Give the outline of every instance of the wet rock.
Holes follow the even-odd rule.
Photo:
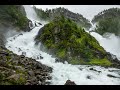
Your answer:
[[[31,85],[37,85],[38,83],[37,78],[36,77],[32,77],[32,79],[28,81]]]
[[[36,63],[36,69],[42,69],[42,65],[40,63]]]
[[[38,23],[39,25],[43,25],[39,22]]]
[[[18,36],[23,35],[21,32]]]
[[[42,73],[40,71],[42,70],[36,70],[35,73],[35,75],[40,75]]]
[[[42,75],[38,75],[36,76],[38,80],[42,79]]]
[[[12,79],[16,81],[19,80],[20,76],[19,74],[14,74],[10,76],[6,79]]]
[[[52,73],[52,69],[53,68],[49,67],[46,66],[45,70],[50,73]]]
[[[42,82],[41,85],[46,85],[46,83],[44,82]]]
[[[33,71],[28,71],[28,73],[30,76],[34,76],[35,75]]]
[[[89,68],[89,70],[95,70],[93,68]]]
[[[20,55],[21,58],[25,58],[25,56],[24,55]]]
[[[40,74],[43,76],[48,76],[48,73],[46,72]]]
[[[49,80],[51,80],[53,78],[50,76],[45,77]]]
[[[34,26],[32,22],[33,21],[29,21],[29,26],[31,31],[33,29],[34,27]]]
[[[22,52],[22,55],[26,56],[26,52]]]
[[[69,80],[68,79],[64,85],[76,85],[73,81]]]
[[[22,51],[19,47],[18,49],[18,52]]]
[[[42,55],[41,57],[40,55],[40,59],[43,59]]]
[[[80,68],[78,69],[82,71],[83,69],[84,68]]]
[[[107,74],[108,77],[116,78],[120,78],[120,77],[117,77],[110,74]]]
[[[11,46],[8,46],[8,48],[11,48]]]
[[[38,85],[42,85],[42,82],[40,81],[39,80]]]
[[[99,73],[101,73],[101,71],[97,71],[98,70],[91,68],[88,69],[91,70],[95,71]]]
[[[7,65],[6,61],[2,60],[0,60],[0,66],[2,66],[6,67]]]
[[[10,75],[15,75],[16,73],[16,71],[14,70],[9,70],[8,73]]]
[[[55,61],[56,62],[60,62],[60,60],[56,58]]]
[[[47,77],[41,76],[39,80],[42,82],[45,82],[46,78]]]
[[[0,48],[6,50],[7,50],[5,47],[5,46],[0,45]]]
[[[39,57],[36,58],[39,59]]]
[[[24,85],[30,85],[30,83],[28,82]]]
[[[91,79],[91,75],[90,77],[89,75],[85,78],[90,79]]]
[[[1,54],[8,56],[9,54],[9,53],[2,51],[0,53]]]
[[[14,66],[14,68],[21,71],[25,71],[25,69],[21,66]]]
[[[48,81],[44,83],[46,84],[44,85],[50,85],[52,83]]]

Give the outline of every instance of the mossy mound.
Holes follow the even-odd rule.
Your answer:
[[[111,64],[111,62],[107,59],[106,55],[106,51],[101,47],[96,39],[86,32],[85,31],[85,30],[77,26],[72,20],[68,19],[67,19],[62,16],[63,17],[58,17],[48,24],[47,24],[42,28],[40,30],[38,34],[35,39],[36,43],[42,42],[42,43],[47,51],[53,54],[53,56],[57,57],[60,61],[67,61],[72,64],[89,64],[105,66],[110,66]]]

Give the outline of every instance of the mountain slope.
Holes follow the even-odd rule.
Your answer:
[[[99,14],[95,16],[92,21],[93,23],[97,23],[97,26],[95,30],[96,32],[102,35],[106,33],[113,33],[118,36],[119,36],[120,32],[120,9],[118,8],[112,8],[105,10],[99,13],[97,13]]]
[[[30,30],[29,25],[29,21],[26,16],[26,13],[23,6],[19,5],[0,5],[0,44],[6,43],[5,42],[5,38],[7,35],[8,32],[10,35],[14,35],[16,33],[20,31],[28,31]]]
[[[81,15],[82,14],[74,13],[72,12],[67,9],[59,7],[59,8],[54,9],[50,9],[45,11],[41,9],[39,9],[34,6],[34,8],[37,14],[40,18],[41,19],[51,21],[56,17],[63,15],[65,18],[68,18],[72,20],[76,23],[79,24],[77,25],[85,28],[90,28],[91,26],[90,22],[88,21],[90,20],[88,20]]]

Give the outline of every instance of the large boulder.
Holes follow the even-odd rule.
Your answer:
[[[69,80],[68,79],[64,85],[76,85],[74,81]]]

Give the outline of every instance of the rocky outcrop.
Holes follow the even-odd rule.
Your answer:
[[[47,80],[51,80],[51,78],[50,73],[52,72],[52,68],[44,65],[31,58],[28,58],[23,55],[18,56],[5,48],[6,47],[0,46],[0,85],[46,85],[51,83],[46,81]]]
[[[67,9],[59,7],[60,8],[50,9],[45,11],[41,9],[37,9],[34,5],[34,8],[37,14],[40,18],[41,19],[51,21],[54,19],[56,18],[54,17],[60,17],[62,15],[66,18],[68,18],[72,20],[76,23],[79,24],[77,25],[88,29],[89,27],[90,29],[91,25],[89,21],[90,20],[88,20],[80,14],[76,13],[74,13],[70,11]]]
[[[42,42],[41,46],[41,50],[45,51],[50,54],[57,58],[56,61],[57,62],[62,62],[67,61],[68,63],[75,64],[81,64],[88,65],[86,64],[93,65],[98,65],[107,67],[110,66],[115,66],[115,65],[119,66],[120,65],[118,62],[120,61],[116,58],[113,58],[113,56],[104,50],[103,47],[101,47],[96,39],[86,32],[85,33],[84,29],[77,27],[77,26],[74,22],[69,19],[67,19],[63,17],[59,18],[57,18],[43,27],[42,27],[38,33],[38,34],[35,39],[37,45],[40,42]]]
[[[64,85],[76,85],[73,81],[69,80],[68,79]]]

